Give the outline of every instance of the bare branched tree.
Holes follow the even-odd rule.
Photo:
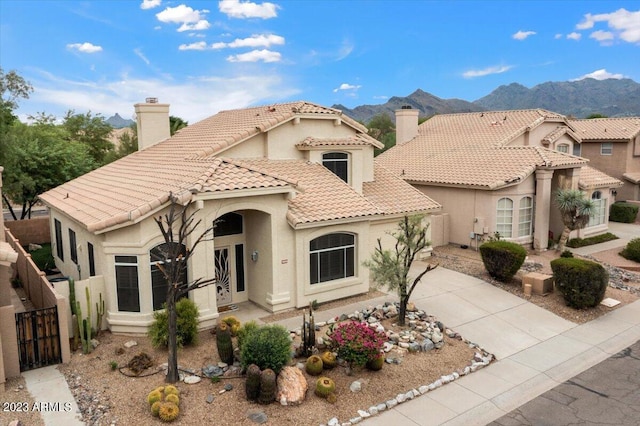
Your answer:
[[[176,383],[179,379],[177,356],[177,317],[176,304],[180,297],[184,296],[190,291],[205,287],[215,282],[215,278],[205,279],[199,278],[191,282],[187,281],[185,272],[188,262],[197,246],[202,242],[213,240],[213,232],[215,224],[201,232],[191,243],[190,248],[186,248],[190,237],[197,229],[203,220],[195,220],[196,209],[190,209],[191,203],[180,204],[177,197],[170,195],[171,204],[169,210],[166,214],[154,218],[166,242],[155,253],[152,260],[158,262],[156,265],[163,274],[168,284],[166,299],[166,307],[168,319],[168,369],[166,379],[166,383]]]

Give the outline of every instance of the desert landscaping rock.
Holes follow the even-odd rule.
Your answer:
[[[137,346],[138,344],[135,340],[131,340],[124,343],[124,345],[125,348],[130,348],[134,346]]]
[[[277,389],[276,400],[279,401],[281,405],[299,405],[304,401],[308,387],[307,380],[301,370],[295,367],[287,366],[282,369],[278,376],[277,383]]]
[[[202,379],[198,376],[192,375],[184,378],[184,380],[183,380],[185,384],[195,384],[199,383]]]

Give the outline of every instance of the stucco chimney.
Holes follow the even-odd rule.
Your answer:
[[[400,109],[395,111],[396,127],[396,143],[397,145],[405,143],[417,136],[418,132],[418,122],[419,110],[410,108],[412,106],[404,106]]]
[[[157,98],[146,98],[145,103],[139,103],[134,105],[137,123],[138,145],[138,150],[143,150],[153,145],[170,137],[169,104],[159,104]]]

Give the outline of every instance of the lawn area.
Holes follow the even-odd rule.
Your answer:
[[[41,271],[46,271],[46,270],[55,268],[55,262],[53,256],[52,257],[51,244],[49,243],[41,244],[42,248],[34,251],[30,252],[32,259]],[[25,247],[25,250],[28,250],[28,247]]]

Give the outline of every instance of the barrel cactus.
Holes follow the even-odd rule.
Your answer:
[[[175,394],[169,394],[165,396],[165,401],[174,403],[175,404],[179,406],[179,396]]]
[[[158,414],[160,419],[164,422],[172,422],[178,417],[179,413],[179,407],[175,403],[169,402],[163,402],[160,407]]]
[[[160,391],[154,390],[149,393],[147,397],[147,401],[150,406],[154,404],[155,402],[162,401],[162,395]]]
[[[258,399],[258,402],[262,404],[269,404],[276,400],[275,399],[277,390],[276,380],[277,378],[274,371],[270,369],[265,369],[261,375],[261,382],[260,391]]]
[[[259,367],[255,364],[251,364],[247,369],[246,375],[245,388],[246,396],[249,401],[257,401],[260,393],[261,377],[261,371]]]
[[[159,412],[160,406],[164,403],[161,401],[157,401],[153,403],[151,407],[151,412],[154,417],[158,417],[159,416]]]
[[[227,324],[221,321],[216,328],[216,342],[219,356],[222,362],[229,364],[233,364],[234,358],[232,341],[231,330]]]
[[[327,398],[330,394],[334,394],[335,390],[335,382],[331,379],[327,377],[320,377],[316,382],[315,393],[318,397]]]
[[[337,362],[336,357],[334,353],[330,351],[325,351],[320,356],[322,360],[324,369],[330,369],[334,368],[337,364]]]
[[[317,376],[321,374],[323,370],[323,362],[320,356],[316,355],[311,355],[307,360],[305,366],[305,371],[309,374],[313,376]]]
[[[179,395],[179,391],[175,386],[171,385],[166,385],[168,386],[164,387],[164,392],[165,396],[167,396],[171,394],[178,395]]]

